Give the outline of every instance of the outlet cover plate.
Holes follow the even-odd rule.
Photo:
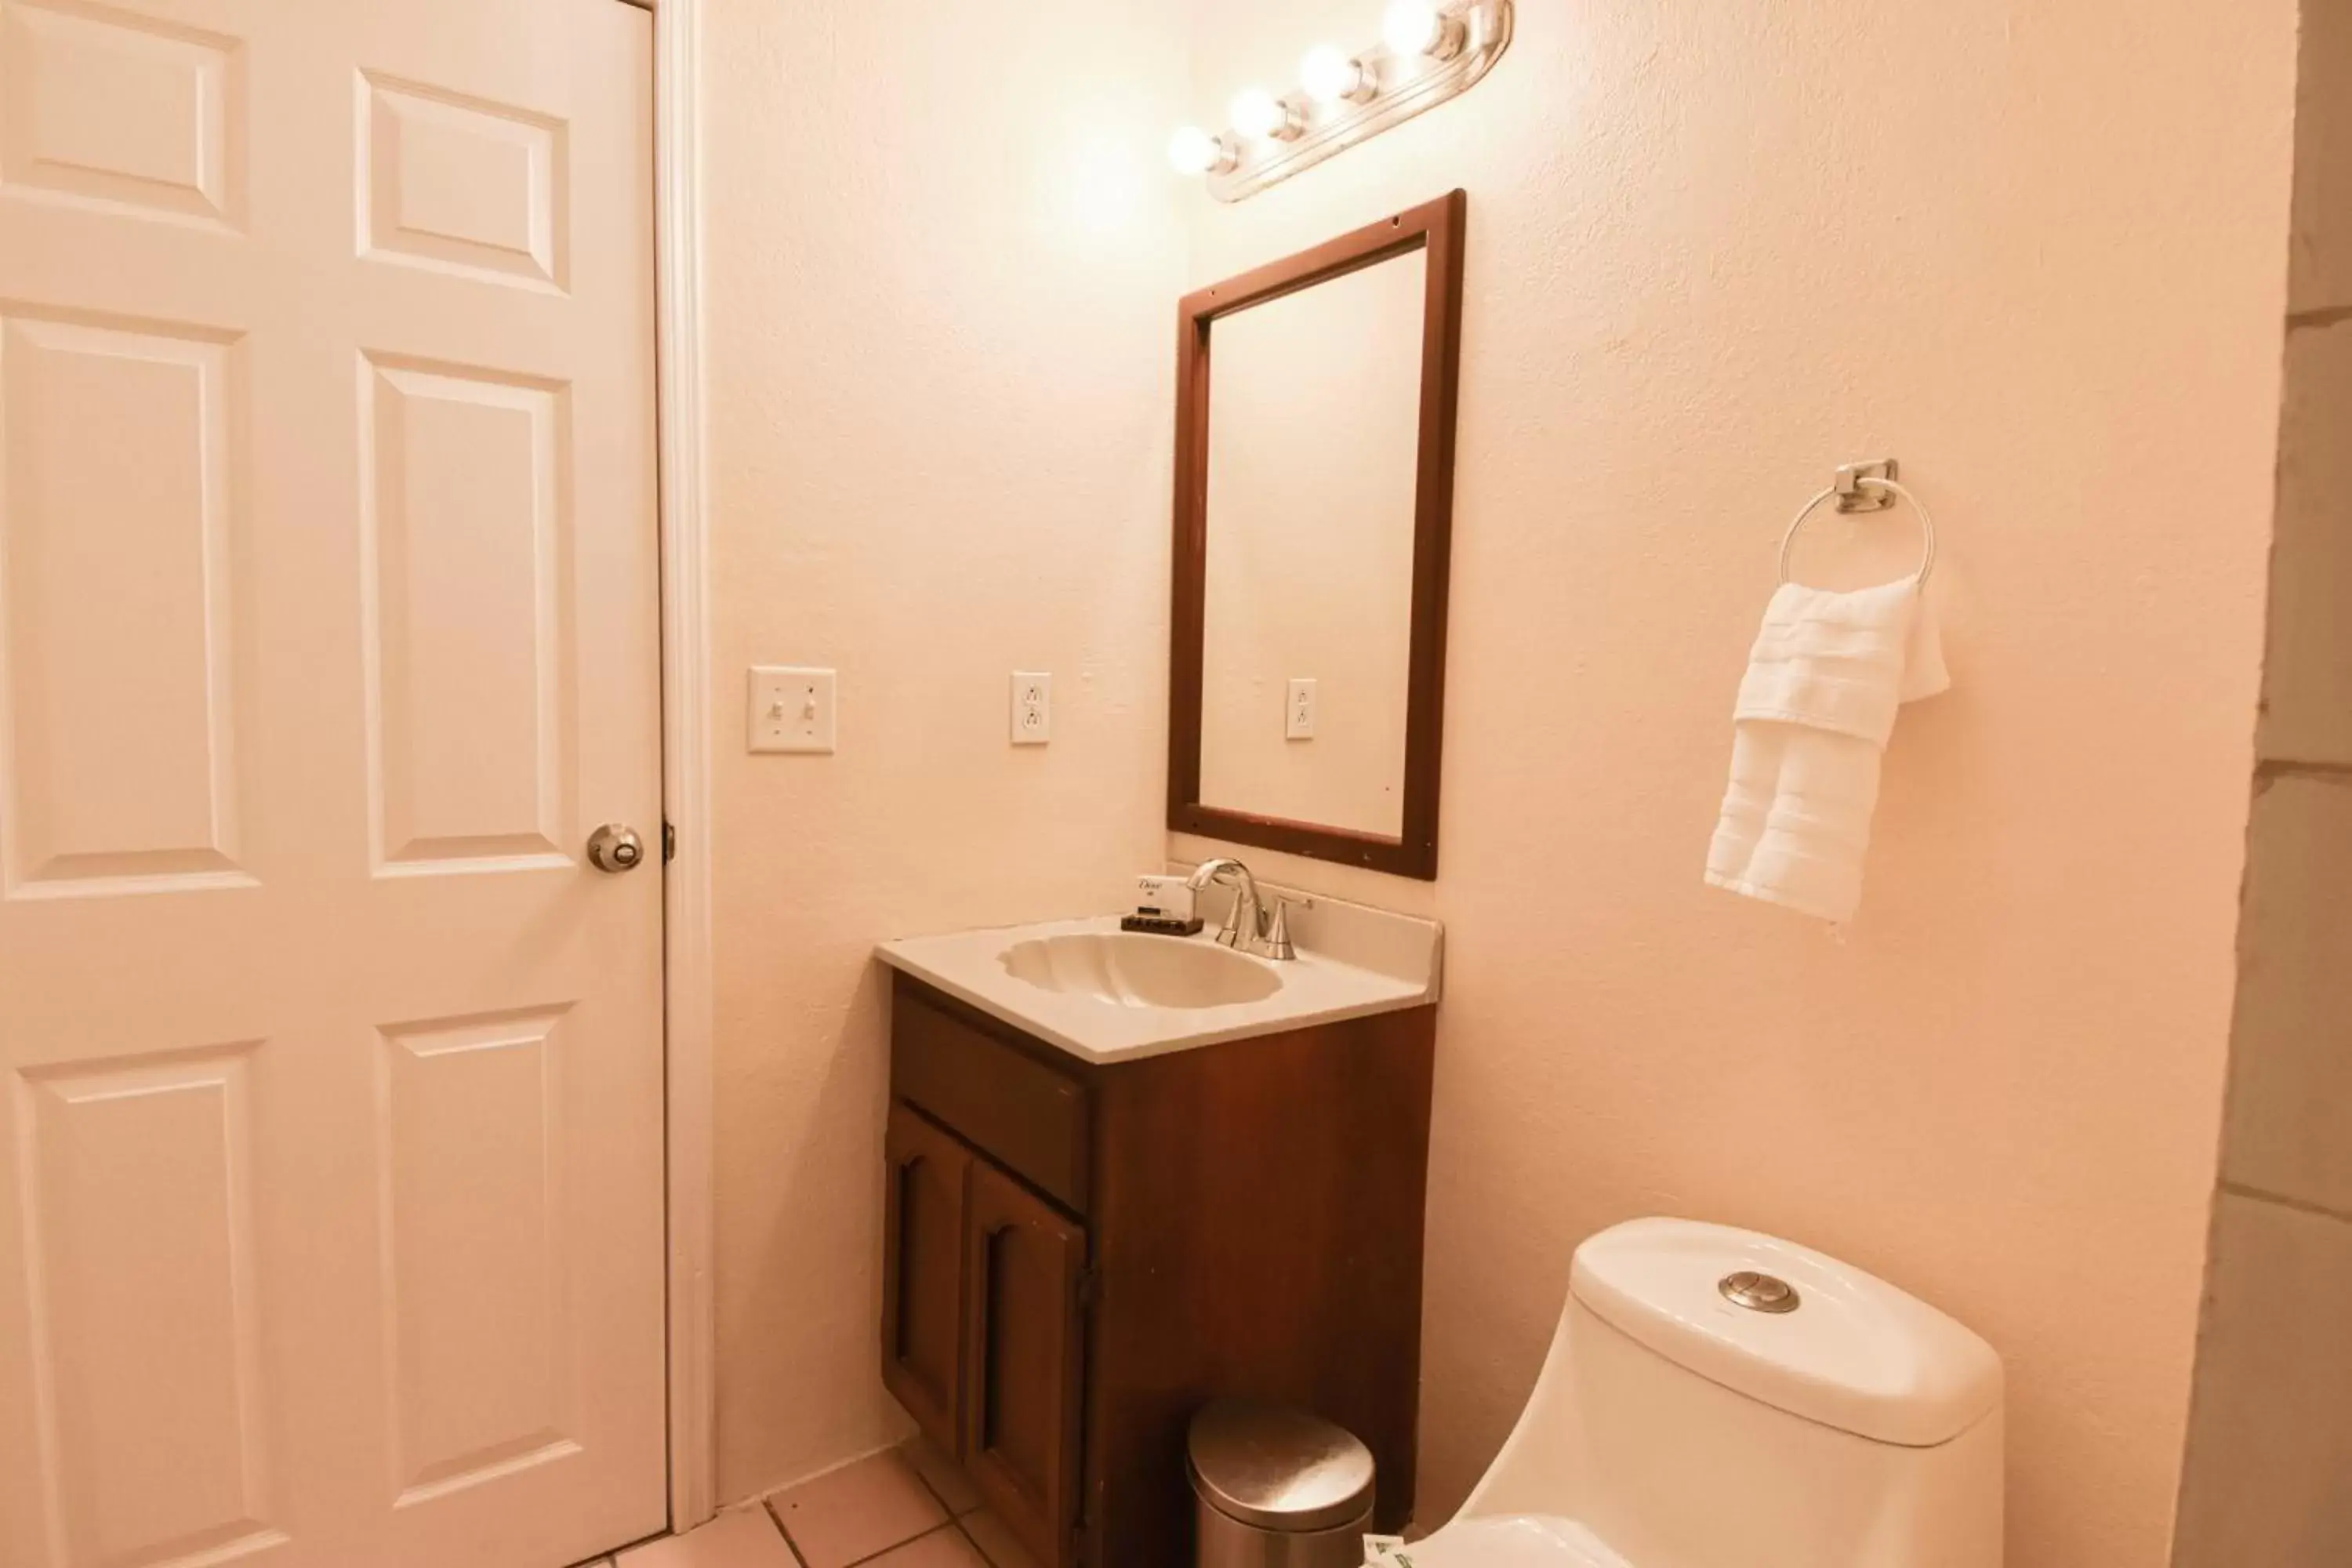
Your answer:
[[[1317,733],[1318,680],[1313,678],[1293,678],[1287,681],[1286,702],[1286,739],[1294,741],[1313,739]]]
[[[1049,743],[1052,737],[1052,676],[1049,672],[1016,671],[1011,675],[1011,743],[1017,745],[1040,745]]]

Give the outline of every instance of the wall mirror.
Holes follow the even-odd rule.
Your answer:
[[[1461,191],[1189,296],[1181,304],[1170,758],[1170,826],[1174,829],[1426,879],[1436,877],[1443,693],[1465,198]]]

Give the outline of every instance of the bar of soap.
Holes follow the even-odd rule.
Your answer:
[[[1182,937],[1195,935],[1203,929],[1204,921],[1199,918],[1181,920],[1130,914],[1121,918],[1121,930],[1125,931]]]

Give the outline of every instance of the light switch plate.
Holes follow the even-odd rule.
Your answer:
[[[795,667],[753,667],[750,671],[748,749],[753,752],[833,753],[835,750],[836,676],[832,668]]]
[[[1016,745],[1046,744],[1052,740],[1052,677],[1050,673],[1014,671],[1011,677],[1011,742]]]
[[[1318,680],[1311,678],[1293,678],[1287,683],[1286,704],[1286,738],[1289,740],[1311,740],[1316,734],[1318,692]]]

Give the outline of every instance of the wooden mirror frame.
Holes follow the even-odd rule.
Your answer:
[[[1467,196],[1459,189],[1322,245],[1188,295],[1180,303],[1177,405],[1168,823],[1171,829],[1429,880],[1437,878],[1444,669],[1464,269],[1462,250]],[[1201,802],[1212,326],[1218,319],[1416,250],[1426,250],[1402,831],[1396,837],[1212,806]]]

